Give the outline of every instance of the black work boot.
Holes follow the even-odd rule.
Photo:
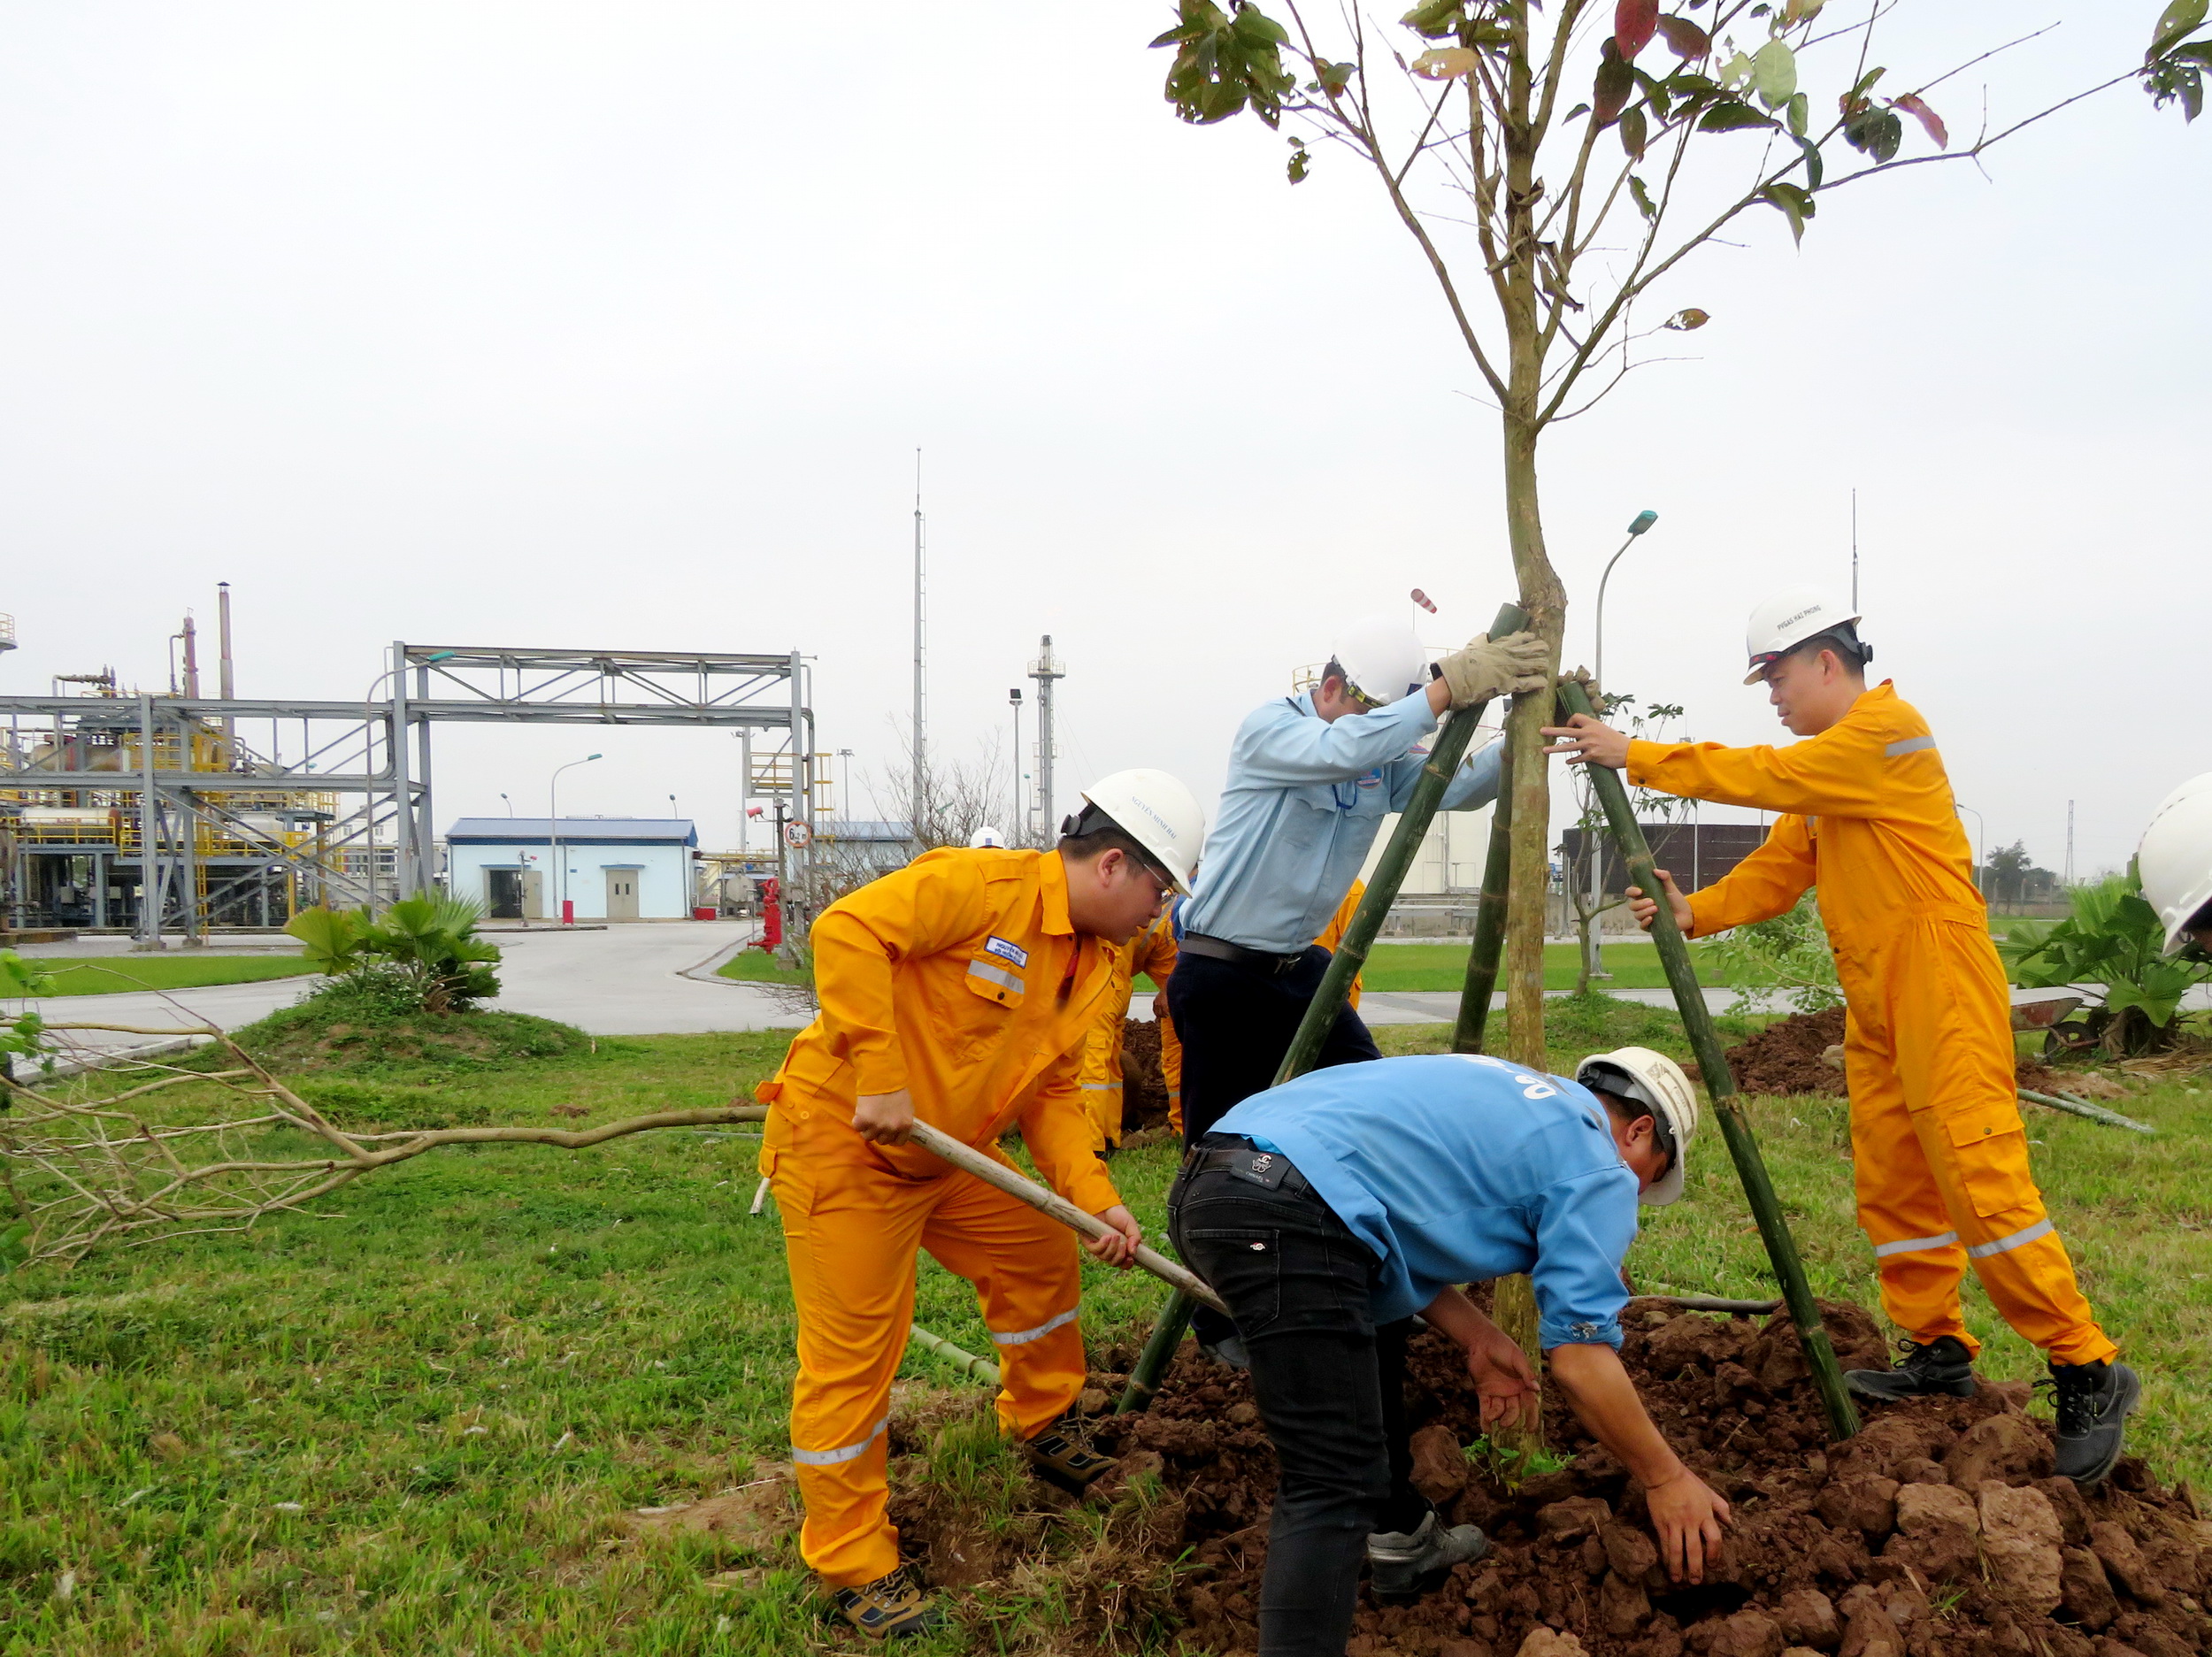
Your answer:
[[[2123,1452],[2125,1419],[2139,1401],[2141,1388],[2138,1376],[2124,1363],[2101,1362],[2082,1365],[2050,1365],[2056,1423],[2055,1473],[2083,1486],[2099,1482],[2109,1473]]]
[[[942,1615],[902,1568],[862,1586],[836,1590],[832,1598],[841,1615],[853,1627],[870,1638],[882,1639],[926,1633],[942,1626]]]
[[[1905,1337],[1897,1343],[1905,1358],[1891,1369],[1854,1369],[1845,1372],[1849,1391],[1870,1399],[1890,1401],[1930,1395],[1972,1396],[1977,1389],[1970,1354],[1958,1339],[1946,1335],[1924,1345]]]
[[[1064,1417],[1046,1426],[1037,1436],[1025,1442],[1023,1446],[1033,1473],[1071,1494],[1081,1495],[1088,1485],[1111,1469],[1114,1461],[1091,1450],[1074,1435],[1069,1418]]]
[[[1489,1540],[1479,1528],[1471,1524],[1446,1528],[1432,1509],[1413,1532],[1373,1532],[1367,1538],[1371,1592],[1379,1603],[1408,1604],[1440,1583],[1454,1565],[1482,1558],[1490,1549]]]

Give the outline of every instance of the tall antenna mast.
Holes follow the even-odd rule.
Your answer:
[[[922,506],[922,449],[918,446],[916,452],[916,502],[914,511],[914,554],[912,731],[912,774],[910,788],[911,833],[918,847],[928,813],[926,798],[926,713],[925,665],[926,603],[925,522]]]
[[[1859,608],[1859,564],[1857,491],[1854,487],[1851,493],[1851,607],[1855,613]]]

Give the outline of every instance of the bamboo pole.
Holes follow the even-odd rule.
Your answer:
[[[1272,1085],[1279,1086],[1311,1070],[1395,898],[1482,717],[1486,703],[1474,705],[1448,715],[1381,859],[1284,1056]],[[1194,1310],[1187,1300],[1173,1297],[1162,1308],[1116,1413],[1144,1409],[1154,1394]],[[1525,628],[1528,619],[1520,607],[1509,603],[1499,610],[1488,636],[1495,640]]]
[[[1638,823],[1622,776],[1610,768],[1592,764],[1587,771],[1626,864],[1629,882],[1660,899],[1651,931],[1714,1109],[1823,1400],[1832,1437],[1846,1439],[1858,1431],[1858,1417],[1802,1265],[1699,985],[1687,946],[1656,878],[1652,854]],[[1595,715],[1584,685],[1570,679],[1560,686],[1559,702],[1568,714]]]
[[[1453,1052],[1462,1054],[1483,1053],[1486,1031],[1504,943],[1510,853],[1511,810],[1511,766],[1509,751],[1503,756],[1498,796],[1493,807],[1493,820],[1464,985],[1453,1039]]]
[[[971,1354],[918,1325],[910,1325],[910,1344],[945,1361],[964,1376],[993,1389],[1001,1386],[1001,1372],[999,1367],[987,1360]]]
[[[2154,1134],[2157,1131],[2151,1125],[2066,1094],[2051,1095],[2020,1088],[2019,1093],[2022,1099],[2107,1125],[2123,1128],[2147,1135]]]
[[[1121,1234],[1052,1191],[924,1122],[914,1122],[912,1140],[956,1168],[1014,1197],[1091,1239]],[[1179,1291],[1225,1313],[1227,1308],[1217,1295],[1188,1270],[1141,1244],[1136,1250],[1134,1263]]]

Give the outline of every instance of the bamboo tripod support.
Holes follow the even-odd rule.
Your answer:
[[[1839,1440],[1855,1435],[1860,1423],[1841,1371],[1723,1049],[1684,937],[1667,902],[1660,901],[1651,932],[1714,1109],[1821,1395],[1832,1436]],[[1628,882],[1654,895],[1661,891],[1652,856],[1620,773],[1594,763],[1586,770],[1626,865]],[[1559,704],[1565,714],[1595,715],[1583,685],[1570,679],[1560,687]]]
[[[1361,901],[1304,1015],[1273,1080],[1279,1086],[1311,1070],[1361,969],[1466,752],[1487,704],[1477,704],[1448,716]],[[1148,1406],[1189,1322],[1194,1302],[1179,1293],[1163,1306],[1116,1412],[1141,1411]],[[1494,639],[1525,629],[1528,618],[1517,606],[1509,604],[1500,609],[1488,636]]]

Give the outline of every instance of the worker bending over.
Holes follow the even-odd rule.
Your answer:
[[[1245,719],[1233,744],[1226,784],[1194,898],[1182,912],[1180,953],[1166,999],[1183,1047],[1183,1099],[1186,1139],[1202,1133],[1235,1103],[1269,1086],[1325,970],[1331,952],[1313,943],[1361,869],[1385,816],[1405,806],[1426,758],[1414,749],[1447,710],[1550,687],[1546,646],[1525,632],[1493,643],[1483,635],[1433,664],[1409,628],[1377,617],[1350,626],[1311,690],[1269,702]],[[1478,807],[1495,798],[1501,754],[1493,743],[1464,763],[1442,799],[1445,809]],[[1324,1067],[1379,1056],[1356,1012],[1340,1011],[1316,1062]]]
[[[2190,949],[2212,953],[2212,773],[2202,774],[2181,785],[2159,806],[2139,846],[2135,866],[2145,899],[2157,910],[2164,932],[2164,953],[2171,956]]]
[[[914,1633],[933,1625],[931,1607],[899,1568],[897,1530],[886,1518],[887,1400],[911,1325],[918,1247],[973,1283],[1003,1371],[997,1415],[1041,1475],[1078,1490],[1110,1464],[1081,1446],[1064,1419],[1086,1380],[1075,1239],[1056,1223],[909,1142],[918,1119],[995,1158],[1000,1134],[1017,1123],[1035,1164],[1057,1192],[1113,1229],[1087,1247],[1108,1264],[1127,1266],[1141,1232],[1094,1154],[1076,1078],[1081,1045],[1111,978],[1109,955],[1156,917],[1169,893],[1184,889],[1203,834],[1203,814],[1187,789],[1159,771],[1125,771],[1094,784],[1054,851],[939,848],[830,905],[811,930],[819,1012],[757,1096],[770,1105],[761,1158],[781,1216],[799,1326],[791,1453],[805,1513],[800,1549],[849,1622],[871,1636]]]
[[[1170,1197],[1171,1234],[1180,1254],[1226,1300],[1248,1347],[1254,1392],[1280,1463],[1259,1607],[1259,1657],[1342,1657],[1363,1561],[1378,1599],[1403,1602],[1489,1547],[1477,1526],[1446,1527],[1412,1485],[1404,1403],[1404,1338],[1414,1313],[1463,1346],[1486,1430],[1537,1420],[1537,1384],[1525,1354],[1454,1285],[1525,1272],[1532,1277],[1549,1371],[1586,1427],[1640,1482],[1671,1576],[1694,1584],[1717,1558],[1728,1506],[1685,1467],[1650,1421],[1620,1360],[1623,1257],[1638,1228],[1637,1204],[1675,1201],[1699,1112],[1686,1078],[1663,1055],[1633,1047],[1584,1060],[1573,1081],[1473,1055],[1403,1057],[1312,1072],[1241,1102],[1197,1140]]]
[[[1663,871],[1659,878],[1683,933],[1699,937],[1783,914],[1814,886],[1848,1007],[1843,1058],[1849,1092],[1859,1221],[1876,1247],[1884,1309],[1907,1334],[1898,1368],[1848,1372],[1852,1390],[1878,1400],[1973,1392],[1976,1344],[1962,1321],[1958,1285],[1970,1259],[2001,1316],[2048,1357],[2055,1383],[2058,1474],[2085,1484],[2104,1477],[2117,1459],[2140,1383],[2094,1320],[2032,1175],[2017,1095],[2008,995],[1942,760],[1925,720],[1886,682],[1869,689],[1856,614],[1819,593],[1793,588],[1762,603],[1750,618],[1748,684],[1764,682],[1783,724],[1805,740],[1783,748],[1637,741],[1584,715],[1547,731],[1582,762],[1626,769],[1633,783],[1674,794],[1781,813],[1765,842],[1722,880],[1686,898]],[[1632,892],[1633,911],[1648,928],[1655,901]]]

